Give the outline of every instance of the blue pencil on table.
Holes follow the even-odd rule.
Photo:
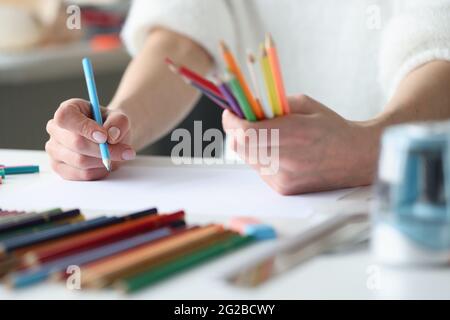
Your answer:
[[[91,105],[93,115],[95,120],[99,125],[103,126],[103,121],[96,87],[93,69],[91,62],[89,58],[83,58],[82,63],[84,72]],[[111,171],[111,162],[109,149],[107,143],[103,143],[99,145],[102,159],[104,165],[108,171]]]

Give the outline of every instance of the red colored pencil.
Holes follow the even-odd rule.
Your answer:
[[[58,258],[84,250],[99,246],[116,241],[121,240],[127,237],[159,228],[184,219],[184,211],[180,211],[172,214],[150,216],[116,225],[70,237],[66,239],[35,250],[32,250],[24,255],[24,263],[27,265],[34,265]]]
[[[189,69],[183,66],[179,66],[170,59],[166,57],[166,62],[169,66],[170,70],[177,74],[185,77],[221,99],[225,101],[225,99],[220,91],[214,83],[206,79],[200,75]]]

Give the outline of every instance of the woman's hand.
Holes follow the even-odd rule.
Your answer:
[[[108,173],[101,160],[99,147],[100,143],[108,142],[111,156],[113,170],[117,169],[121,162],[134,159],[136,154],[130,144],[130,124],[127,116],[117,111],[102,110],[105,121],[103,127],[99,126],[91,117],[90,102],[79,99],[72,99],[62,103],[51,120],[47,123],[47,131],[50,136],[45,148],[51,159],[52,168],[63,178],[69,180],[97,180],[106,177]]]
[[[233,149],[247,162],[260,172],[261,177],[275,190],[284,195],[288,195],[366,185],[371,183],[375,173],[378,156],[380,131],[374,123],[359,123],[348,121],[318,102],[303,95],[289,99],[292,114],[274,119],[252,123],[238,118],[228,111],[223,113],[223,124],[225,131],[230,130],[235,133],[231,136]],[[279,129],[279,141],[259,142],[255,145],[250,145],[243,134],[235,134],[237,128],[245,131],[249,129],[268,129],[270,134],[270,129]],[[274,174],[262,174],[264,165],[251,160],[249,156],[256,150],[258,155],[266,146],[270,147],[271,153],[279,155],[277,170]],[[274,148],[278,148],[276,153]]]

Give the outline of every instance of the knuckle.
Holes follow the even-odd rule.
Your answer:
[[[100,178],[95,170],[83,170],[80,174],[82,180],[89,181],[94,181],[99,179]]]
[[[311,99],[308,95],[302,94],[298,94],[300,95],[295,96],[295,98],[300,106],[304,105],[308,105],[311,101]]]
[[[81,124],[80,125],[80,132],[82,135],[87,137],[90,136],[91,128],[90,124],[90,120],[86,118],[87,119],[82,120]]]
[[[74,150],[80,151],[85,149],[85,142],[83,138],[83,137],[77,135],[77,136],[74,137],[72,141],[72,146]]]
[[[46,126],[46,130],[49,135],[51,135],[52,128],[54,125],[54,121],[55,120],[51,119],[47,122]]]
[[[73,161],[75,166],[79,168],[87,168],[89,164],[89,160],[88,157],[85,156],[80,154],[76,154],[78,155],[75,155]]]

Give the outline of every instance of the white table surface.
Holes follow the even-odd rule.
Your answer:
[[[257,246],[253,246],[193,269],[131,296],[126,296],[114,291],[105,291],[69,290],[62,284],[45,283],[25,290],[11,291],[0,285],[0,300],[7,299],[375,299],[379,298],[398,299],[450,299],[450,268],[435,269],[393,269],[377,264],[372,258],[367,248],[345,253],[325,255],[316,258],[275,279],[256,289],[244,289],[231,286],[224,279],[224,275],[232,268],[238,266],[241,260],[264,250],[273,243],[265,243]],[[3,197],[7,197],[11,193],[17,193],[31,182],[43,180],[54,174],[49,169],[47,157],[43,152],[36,151],[0,150],[0,164],[31,163],[41,165],[41,174],[9,177],[0,188],[0,208]],[[308,220],[276,219],[271,221],[282,234],[291,234],[309,224]],[[127,165],[146,166],[170,166],[170,159],[154,157],[140,157],[135,161]],[[188,215],[189,222],[200,222],[211,221],[211,217]],[[215,222],[225,222],[227,218],[214,216]],[[367,196],[366,192],[361,192],[361,196]],[[88,217],[90,212],[84,212]]]

